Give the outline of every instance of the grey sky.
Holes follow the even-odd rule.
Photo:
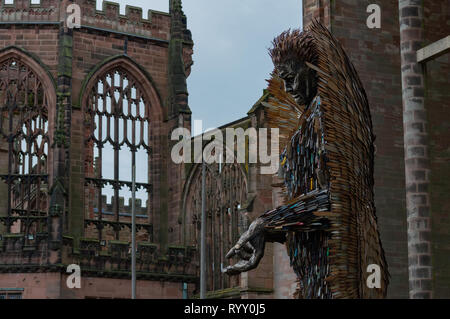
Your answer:
[[[301,6],[302,0],[228,0],[224,1],[212,0],[183,0],[183,6],[188,22],[188,27],[192,32],[195,44],[194,51],[194,64],[188,84],[190,94],[189,103],[193,113],[193,120],[203,120],[205,129],[213,127],[217,127],[245,116],[247,112],[260,97],[266,85],[266,80],[273,68],[267,51],[273,38],[283,31],[289,28],[297,28],[301,26]],[[167,12],[169,0],[120,0],[121,12],[125,13],[125,4],[142,7],[146,17],[148,9],[163,11]],[[100,0],[96,3],[101,8]]]

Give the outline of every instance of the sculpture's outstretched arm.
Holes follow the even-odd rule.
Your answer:
[[[230,275],[234,275],[251,270],[257,267],[263,256],[266,242],[271,242],[286,243],[286,236],[288,231],[311,231],[327,229],[329,226],[329,220],[321,216],[315,215],[315,209],[326,209],[329,205],[327,200],[328,196],[328,190],[318,190],[309,194],[299,197],[297,201],[268,212],[261,216],[252,223],[247,231],[242,234],[235,246],[230,249],[226,256],[227,259],[237,256],[241,259],[235,265],[226,267],[223,272]],[[277,228],[273,226],[274,221],[280,224]]]
[[[229,275],[234,275],[251,270],[257,267],[264,254],[265,244],[265,240],[264,219],[258,218],[251,224],[249,228],[240,238],[234,247],[227,253],[226,258],[231,258],[237,255],[241,260],[233,266],[228,266],[223,272]]]

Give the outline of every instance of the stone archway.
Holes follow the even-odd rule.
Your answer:
[[[230,262],[224,257],[241,233],[246,227],[246,217],[243,210],[248,198],[248,188],[247,175],[242,165],[235,161],[234,163],[216,164],[207,165],[206,174],[206,182],[207,246],[207,291],[215,291],[239,286],[239,278],[226,276],[220,271]],[[187,181],[183,198],[183,240],[185,246],[196,246],[198,252],[200,248],[201,210],[202,175],[202,164],[196,164],[191,170]]]
[[[0,224],[4,224],[7,232],[25,234],[26,244],[33,244],[36,240],[37,234],[46,230],[48,211],[48,192],[51,179],[51,172],[52,154],[50,150],[52,141],[56,102],[56,95],[54,82],[50,74],[40,62],[22,49],[14,47],[9,47],[0,51],[0,160],[1,164],[0,173],[1,182],[0,189],[1,196],[0,206],[6,208],[0,215]]]

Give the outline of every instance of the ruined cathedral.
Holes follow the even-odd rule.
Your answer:
[[[117,3],[103,2],[102,10],[96,10],[96,0],[21,0],[2,1],[0,7],[0,299],[25,298],[131,298],[131,154],[137,159],[137,298],[195,298],[199,293],[201,186],[201,164],[175,164],[171,159],[171,149],[177,142],[170,139],[175,128],[191,128],[191,111],[188,101],[187,80],[193,68],[194,43],[180,0],[170,0],[169,13],[150,10],[145,20],[141,8],[127,6],[123,16]],[[424,2],[423,6],[415,1],[358,1],[303,0],[303,25],[307,27],[315,18],[322,22],[342,44],[360,76],[370,104],[375,136],[375,201],[381,237],[391,277],[387,298],[450,298],[450,229],[448,192],[450,177],[448,124],[450,120],[448,84],[450,67],[448,48],[417,61],[416,52],[447,37],[450,18],[450,3],[446,1]],[[258,269],[232,277],[222,272],[231,262],[224,257],[255,218],[280,204],[278,176],[260,174],[262,164],[250,163],[209,164],[206,172],[207,253],[207,298],[292,298],[297,285],[285,247],[279,244],[268,244]],[[247,105],[247,116],[219,128],[268,128],[266,107],[271,94],[262,88],[263,96],[253,105]],[[389,14],[382,15],[381,30],[366,27],[366,7],[376,2]],[[82,280],[81,288],[72,289],[67,284],[67,266],[80,265]],[[74,4],[81,8],[81,21],[74,29],[67,24],[67,7]],[[233,152],[236,146],[226,145]]]

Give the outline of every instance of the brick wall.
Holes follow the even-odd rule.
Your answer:
[[[153,86],[160,96],[159,107],[164,107],[169,95],[168,70],[169,61],[168,50],[168,41],[170,37],[171,14],[150,11],[148,20],[142,19],[142,9],[127,7],[126,15],[120,15],[118,5],[111,3],[105,4],[102,11],[95,11],[96,1],[75,1],[82,6],[82,28],[73,30],[73,48],[70,54],[73,70],[71,78],[73,110],[71,116],[71,142],[70,149],[71,173],[70,204],[71,216],[75,216],[78,221],[69,224],[74,227],[81,227],[79,221],[84,215],[84,194],[83,189],[84,179],[84,114],[79,104],[83,84],[92,76],[91,71],[106,60],[114,56],[125,55],[134,60],[151,77]],[[55,80],[58,75],[59,41],[59,21],[64,20],[66,1],[42,0],[40,6],[29,7],[29,1],[16,1],[14,5],[3,5],[0,20],[11,22],[0,27],[0,48],[16,46],[35,56],[50,72]],[[164,114],[162,114],[150,125],[153,144],[150,178],[153,185],[152,212],[160,213],[160,184],[165,182],[162,172],[169,169],[169,161],[160,162],[168,154],[161,154],[168,151],[167,134],[172,123],[162,124]],[[24,21],[31,23],[37,20],[47,22],[38,26],[19,24]],[[173,202],[178,203],[180,194],[175,192]],[[177,176],[170,181],[177,185]],[[168,202],[173,194],[162,199]],[[172,208],[178,212],[178,206]],[[49,172],[53,171],[50,163]]]
[[[331,21],[331,10],[330,1],[326,0],[303,0],[303,16],[304,26],[308,23],[314,19],[318,19],[325,25],[329,28]]]
[[[298,280],[296,275],[290,265],[290,259],[287,253],[286,247],[287,246],[275,243],[273,246],[273,259],[274,263],[273,268],[274,279],[273,277],[274,292],[273,297],[276,299],[293,299],[297,288]]]
[[[429,177],[431,227],[432,231],[431,236],[431,246],[433,273],[433,298],[450,298],[450,203],[449,199],[450,189],[450,140],[448,135],[450,131],[450,112],[449,107],[450,95],[448,90],[448,86],[450,82],[450,55],[448,54],[433,61],[427,62],[426,69],[426,82],[427,90],[425,103],[427,110],[429,129],[429,137],[430,145],[429,150],[431,171]]]
[[[274,298],[279,299],[293,299],[297,288],[298,278],[290,264],[290,258],[287,252],[286,245],[282,245],[278,243],[273,243],[273,272],[274,276],[273,280],[274,290]],[[282,205],[282,201],[281,188],[275,188],[274,186],[272,193],[272,199],[274,207],[278,207]],[[278,184],[283,181],[277,176],[273,178],[273,184]]]
[[[430,167],[429,184],[431,227],[431,247],[433,274],[433,298],[450,298],[450,203],[449,199],[450,189],[450,111],[449,107],[450,95],[448,88],[450,81],[450,52],[434,60],[427,62],[424,68],[425,72],[425,106],[427,113],[429,140],[429,153]],[[424,41],[423,45],[427,45],[443,38],[449,34],[450,26],[450,1],[424,1]]]
[[[92,298],[111,299],[131,299],[131,281],[126,279],[97,278],[91,277],[82,277],[81,281],[82,289],[68,289],[65,284],[67,279],[67,275],[61,275],[61,298],[78,299]],[[178,283],[136,280],[136,295],[137,299],[181,299],[183,283]],[[189,296],[192,297],[194,288],[193,285],[189,285],[188,288]]]
[[[16,273],[18,274],[0,274],[0,288],[6,288],[23,289],[22,296],[23,299],[56,299],[60,298],[61,292],[61,274],[57,273],[47,273],[25,274]]]
[[[80,299],[91,298],[114,299],[131,299],[131,281],[126,279],[97,278],[81,276],[81,289],[67,289],[66,282],[69,275],[57,273],[47,273],[25,274],[18,273],[16,274],[0,274],[0,288],[12,288],[22,290],[22,299]],[[182,299],[182,283],[178,283],[147,281],[138,280],[136,286],[138,299]],[[189,296],[193,296],[194,285],[189,284],[188,291]]]
[[[250,219],[249,224],[264,213],[274,207],[272,200],[272,176],[259,174],[261,166],[267,166],[259,164],[249,164],[248,190],[249,196],[256,195],[253,203],[252,210],[249,214]],[[270,292],[274,287],[275,270],[273,261],[274,255],[274,244],[268,243],[266,246],[264,256],[257,268],[247,273],[241,273],[241,288],[246,289],[265,289]],[[266,127],[263,108],[259,108],[250,114],[251,126],[257,129]],[[251,294],[243,295],[243,298],[254,298],[257,296]],[[265,297],[273,297],[273,293],[268,293]],[[267,146],[270,147],[270,139],[269,137]],[[257,298],[264,297],[261,293]]]
[[[406,298],[408,294],[407,251],[404,162],[403,139],[402,100],[399,47],[398,2],[389,0],[329,1],[304,0],[304,26],[308,25],[313,17],[319,17],[318,12],[329,10],[331,31],[336,36],[343,46],[358,72],[367,94],[371,110],[374,132],[376,136],[375,174],[375,202],[383,247],[386,254],[391,280],[388,290],[388,298]],[[381,8],[381,29],[369,29],[365,23],[369,15],[366,11],[368,4],[379,4]]]
[[[128,38],[118,34],[83,29],[74,32],[73,41],[73,84],[72,89],[74,101],[78,103],[83,85],[90,76],[97,76],[89,73],[109,58],[125,54],[141,67],[150,75],[155,89],[160,95],[161,101],[151,107],[150,142],[152,146],[152,155],[150,159],[150,182],[153,186],[153,193],[150,199],[150,212],[148,222],[152,222],[158,225],[159,220],[157,215],[161,212],[160,186],[163,178],[162,173],[164,167],[161,163],[161,156],[167,147],[163,147],[167,129],[162,122],[163,114],[158,115],[162,110],[163,104],[168,95],[168,51],[167,44],[151,42],[132,37]],[[84,177],[84,141],[81,137],[84,133],[84,112],[82,108],[75,108],[72,115],[72,147],[71,170],[72,194],[78,198],[73,200],[71,208],[73,214],[80,216],[85,215],[79,210],[84,210],[86,206],[82,205],[84,200],[83,193],[78,191]],[[155,226],[156,232],[160,229]],[[81,212],[76,214],[75,211]]]
[[[57,49],[58,45],[58,28],[53,26],[43,26],[39,28],[28,27],[13,25],[2,25],[0,28],[0,48],[5,48],[9,46],[17,46],[37,56],[47,67],[53,76],[56,78],[56,76],[58,61]]]

